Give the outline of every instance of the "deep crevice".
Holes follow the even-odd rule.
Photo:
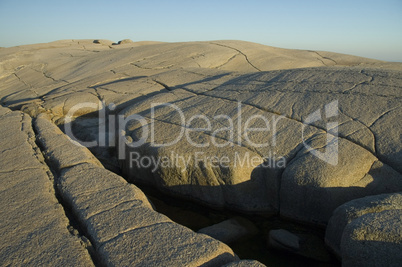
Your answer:
[[[72,235],[79,239],[82,245],[88,252],[95,266],[99,267],[103,267],[100,257],[97,253],[92,241],[90,237],[85,230],[80,224],[73,211],[69,204],[65,202],[60,191],[57,186],[57,180],[58,174],[51,166],[47,159],[43,155],[43,161],[38,158],[39,161],[44,165],[47,170],[47,175],[49,176],[49,180],[53,183],[53,187],[56,199],[64,211],[65,215],[69,222],[67,229],[70,233]],[[44,153],[44,148],[37,139],[38,134],[36,129],[34,126],[34,119],[32,119],[32,123],[31,127],[35,135],[33,138],[35,144],[42,154]]]
[[[293,222],[289,220],[281,218],[278,214],[274,216],[270,215],[262,215],[248,214],[226,208],[218,208],[209,206],[195,201],[184,196],[178,196],[173,193],[169,193],[153,187],[128,178],[122,172],[120,168],[109,168],[105,166],[105,168],[121,176],[130,183],[135,185],[143,191],[152,203],[156,211],[165,215],[175,222],[196,231],[221,222],[234,217],[242,217],[252,222],[258,228],[258,233],[228,244],[241,259],[255,259],[268,265],[281,266],[295,265],[300,266],[339,266],[339,262],[333,256],[329,262],[321,262],[299,256],[289,253],[273,250],[267,246],[267,238],[269,230],[278,229],[286,229],[296,233],[313,234],[323,240],[325,234],[324,229],[299,222]],[[110,158],[118,156],[110,154]],[[109,161],[115,161],[118,159],[114,158]]]
[[[285,229],[298,234],[305,234],[317,236],[324,241],[325,229],[318,227],[313,227],[309,224],[305,224],[282,218],[279,215],[271,216],[248,214],[226,208],[222,209],[207,206],[184,197],[180,197],[159,190],[149,185],[128,180],[123,176],[128,182],[133,184],[140,188],[146,195],[153,205],[156,211],[165,215],[178,224],[185,226],[196,232],[201,229],[235,217],[240,217],[251,221],[258,230],[256,234],[242,238],[227,245],[242,259],[252,259],[257,260],[269,266],[315,266],[319,267],[323,266],[340,266],[340,262],[333,255],[330,261],[326,262],[322,262],[293,254],[289,252],[278,251],[267,246],[267,241],[269,230]]]

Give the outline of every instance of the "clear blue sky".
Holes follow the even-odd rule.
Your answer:
[[[75,0],[66,1],[28,0],[0,0],[0,46],[12,46],[66,39],[109,39],[115,41],[127,38],[137,41],[144,40],[167,41],[171,42],[182,41],[233,39],[250,41],[268,45],[286,48],[309,49],[338,52],[391,61],[402,61],[402,0],[370,0],[292,1],[263,1],[253,0],[245,1],[175,0],[157,1],[149,0],[125,1],[99,0],[95,1]]]

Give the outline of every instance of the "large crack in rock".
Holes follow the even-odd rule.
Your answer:
[[[181,83],[176,76],[174,85],[166,85],[165,79],[172,80],[168,76],[158,75],[158,82],[170,91],[150,97],[127,108],[120,114],[127,118],[134,114],[140,115],[144,122],[134,120],[127,123],[124,137],[134,143],[142,138],[145,129],[153,127],[144,140],[145,144],[132,149],[128,141],[127,147],[120,147],[119,156],[124,157],[123,170],[131,180],[153,185],[164,191],[190,198],[217,207],[274,214],[280,211],[283,216],[307,222],[325,225],[334,209],[346,201],[363,196],[402,190],[401,176],[398,172],[400,164],[372,164],[379,158],[387,163],[395,162],[394,154],[385,154],[367,147],[389,145],[387,135],[377,136],[367,125],[380,124],[384,114],[400,113],[398,97],[391,95],[384,100],[374,95],[365,98],[364,113],[357,113],[353,103],[361,103],[362,96],[342,93],[347,85],[360,78],[361,70],[342,70],[332,69],[306,69],[247,75],[229,80],[211,90],[209,84],[200,81],[206,93],[189,89],[186,82]],[[347,111],[352,114],[341,118],[337,144],[339,163],[334,167],[313,156],[309,151],[313,149],[325,153],[327,135],[333,132],[334,128],[328,128],[332,118],[318,120],[310,125],[303,124],[308,115],[324,107],[318,103],[332,103],[335,99],[338,105],[335,111],[342,110],[341,116]],[[197,153],[206,159],[228,157],[228,166],[214,168],[212,162],[195,159]],[[282,175],[284,167],[271,166],[263,168],[264,159],[278,159],[281,155],[286,161],[286,172]],[[175,162],[175,154],[185,159],[181,165],[159,167],[156,159],[165,159],[170,163]],[[350,122],[357,121],[369,130],[368,140],[352,134],[362,128]],[[259,158],[260,163],[252,166],[236,165],[241,158]],[[171,107],[151,108],[153,103],[170,103],[183,112],[182,115]],[[380,77],[385,75],[380,73],[375,84],[362,83],[358,86],[367,86],[366,91],[383,82]],[[268,90],[272,81],[283,88],[280,93]],[[256,118],[267,118],[269,125],[257,120],[245,126],[245,120]],[[155,161],[144,169],[138,161],[144,158]],[[246,135],[243,129],[248,128],[266,129],[262,133],[254,132]],[[303,83],[285,83],[285,80],[297,80],[303,78]],[[329,91],[342,92],[335,97],[330,94],[323,94]],[[175,139],[183,130],[186,134],[179,140]],[[366,108],[367,105],[377,105],[375,110]],[[294,95],[292,85],[296,85],[298,93]],[[393,143],[394,149],[401,151],[397,143]],[[304,145],[309,143],[309,148],[300,152]],[[392,136],[398,136],[392,130],[388,130]],[[224,119],[218,116],[229,116],[231,120]],[[231,95],[235,87],[237,94]],[[310,87],[318,88],[311,92]],[[174,145],[164,146],[175,141]],[[310,159],[305,162],[300,159]]]
[[[85,266],[93,266],[93,263],[85,247],[85,241],[68,230],[71,226],[62,207],[58,201],[53,186],[53,176],[44,161],[40,151],[35,142],[35,135],[31,126],[31,118],[27,115],[18,111],[10,112],[1,106],[2,114],[0,118],[1,124],[6,126],[0,132],[3,150],[0,155],[1,159],[1,169],[8,172],[0,172],[1,182],[1,192],[0,196],[1,206],[5,208],[1,210],[1,235],[2,243],[0,247],[0,259],[2,265],[39,265],[43,264]],[[21,145],[14,146],[17,142]]]
[[[91,240],[102,263],[108,266],[113,265],[127,266],[132,265],[153,265],[162,262],[172,265],[198,266],[203,264],[207,266],[221,265],[238,259],[227,245],[205,236],[197,234],[187,228],[174,223],[167,217],[154,211],[146,196],[135,186],[127,183],[123,178],[103,168],[86,148],[75,144],[55,126],[45,114],[40,114],[36,120],[35,125],[38,135],[38,139],[42,146],[46,157],[57,172],[56,183],[63,199],[71,208],[79,223]],[[74,155],[73,157],[67,158],[63,155]],[[187,257],[182,257],[183,253]]]

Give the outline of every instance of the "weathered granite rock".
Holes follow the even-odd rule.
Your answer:
[[[174,43],[140,42],[114,46],[96,44],[91,40],[66,40],[51,43],[0,49],[0,103],[14,109],[20,109],[34,116],[45,111],[59,124],[68,125],[65,117],[74,107],[82,106],[74,113],[81,137],[100,141],[100,136],[96,137],[96,121],[99,116],[97,109],[108,107],[111,115],[131,116],[138,113],[149,123],[152,114],[150,110],[152,103],[173,103],[182,110],[186,120],[184,124],[176,112],[168,107],[155,109],[155,143],[167,144],[183,130],[197,127],[201,131],[188,131],[188,136],[197,144],[210,143],[210,147],[195,147],[182,138],[174,147],[153,146],[148,138],[142,147],[125,149],[109,140],[109,147],[98,151],[104,162],[113,151],[122,152],[126,160],[122,165],[127,177],[135,181],[149,184],[171,194],[191,199],[216,207],[224,207],[254,213],[281,214],[290,218],[323,225],[327,222],[333,210],[344,202],[369,195],[401,191],[402,149],[400,120],[401,76],[402,65],[325,52],[280,49],[239,41],[229,41]],[[190,157],[189,163],[167,168],[149,169],[130,166],[129,152],[137,152],[142,156],[173,160],[176,154],[185,159],[199,151],[202,158],[209,158],[206,165]],[[66,169],[77,163],[91,163],[95,158],[81,159],[81,148],[77,148],[72,157],[66,157],[69,141],[63,140],[59,149],[49,138],[44,147],[52,167]],[[326,152],[327,132],[340,135],[339,144],[338,166],[333,166],[312,155],[311,151]],[[142,135],[142,126],[133,121],[126,124],[122,135],[130,142],[138,140]],[[111,119],[97,123],[115,129]],[[223,166],[215,168],[215,156],[223,159]],[[249,118],[255,118],[246,125],[258,131],[243,131]],[[274,160],[279,161],[283,156],[284,164],[262,164]],[[329,103],[338,103],[338,108],[326,109]],[[7,158],[3,165],[19,164]],[[95,126],[88,127],[89,118],[95,121]],[[203,118],[208,118],[212,124],[210,128]],[[269,130],[261,116],[268,119]],[[239,101],[241,108],[241,119],[238,112]],[[250,162],[241,164],[247,156]],[[213,133],[217,144],[211,142]],[[193,115],[201,115],[189,122]]]
[[[205,234],[223,242],[229,244],[233,242],[238,241],[244,238],[252,236],[258,233],[258,230],[251,221],[241,217],[235,217],[230,219],[208,227],[206,227],[196,232],[200,233]]]
[[[398,83],[401,73],[357,69],[321,68],[317,69],[303,69],[256,73],[239,76],[227,75],[208,76],[193,82],[188,81],[184,72],[177,71],[154,75],[155,79],[171,91],[152,96],[125,109],[120,113],[128,121],[120,140],[125,140],[127,147],[119,146],[120,158],[126,158],[122,168],[130,179],[155,186],[169,193],[189,198],[216,207],[228,207],[236,210],[276,214],[280,205],[282,216],[321,225],[325,225],[336,207],[352,199],[376,194],[402,191],[402,177],[399,171],[399,159],[393,151],[401,151],[400,143],[389,137],[377,135],[370,127],[377,125],[387,125],[388,115],[395,119],[401,115],[398,100],[400,93],[391,86],[385,86],[387,80]],[[142,159],[164,159],[171,164],[179,156],[183,157],[181,162],[165,168],[156,163],[143,168]],[[261,164],[235,164],[248,156]],[[175,107],[167,106],[153,108],[152,103],[174,103]],[[215,157],[221,159],[225,157],[225,164],[218,164],[207,160]],[[129,143],[135,143],[139,140],[145,144],[131,148]],[[277,163],[282,158],[285,164],[262,164],[273,160]],[[394,136],[398,136],[399,127],[391,126]],[[359,103],[365,111],[358,112],[354,103]],[[142,121],[131,119],[134,114],[142,116]],[[394,150],[378,150],[384,144]],[[377,109],[368,109],[366,103],[371,102]],[[379,86],[384,88],[380,95],[375,90]],[[327,156],[326,160],[319,158],[317,154]],[[254,132],[244,129],[260,129]],[[218,84],[213,83],[216,78]]]
[[[316,114],[317,121],[311,121],[310,124],[324,130],[332,128],[330,123],[337,122],[339,135],[366,149],[377,156],[381,160],[401,173],[401,162],[395,164],[391,161],[399,159],[397,152],[401,150],[400,143],[395,140],[399,135],[399,127],[389,127],[388,125],[395,125],[396,118],[402,114],[398,103],[401,93],[399,87],[401,72],[376,69],[338,68],[311,68],[254,73],[242,75],[233,80],[224,83],[205,94],[233,101],[237,101],[286,116],[297,121],[306,121],[308,117],[319,109],[321,113]],[[325,114],[326,105],[331,103],[338,100],[338,110]]]
[[[251,72],[310,67],[320,67],[327,65],[368,67],[388,69],[402,69],[401,65],[328,52],[322,52],[282,49],[247,42],[235,41],[198,42],[178,43],[137,42],[114,46],[112,50],[108,45],[100,45],[91,40],[64,40],[50,43],[7,48],[0,50],[0,77],[3,86],[0,95],[4,104],[18,107],[31,102],[35,102],[39,105],[45,103],[50,110],[49,102],[53,97],[72,95],[78,92],[86,92],[107,100],[111,98],[119,99],[123,102],[127,101],[127,96],[135,96],[128,90],[123,90],[126,95],[122,95],[123,86],[119,86],[118,91],[101,86],[94,89],[93,85],[129,83],[138,79],[146,80],[149,84],[156,83],[150,79],[145,79],[151,75],[177,69],[185,69],[188,76],[193,70],[218,74],[219,70]],[[107,41],[99,39],[101,43]],[[202,79],[202,75],[197,76]]]
[[[354,220],[346,226],[342,236],[341,244],[342,266],[400,266],[402,259],[402,234],[402,210],[387,210],[376,213],[369,213],[361,216]]]
[[[366,197],[350,201],[340,206],[334,211],[326,229],[326,235],[325,240],[327,245],[337,254],[339,258],[342,258],[341,253],[341,239],[346,226],[354,220],[368,213],[378,213],[387,210],[391,210],[402,209],[402,193],[395,193],[393,194],[385,194]]]
[[[281,214],[282,216],[323,225],[327,222],[336,208],[345,202],[368,195],[374,195],[379,193],[400,191],[402,187],[402,176],[397,172],[388,166],[378,161],[372,154],[360,147],[344,139],[340,139],[338,149],[338,163],[335,167],[318,159],[304,148],[292,162],[288,166],[284,172],[282,177],[281,192]],[[315,144],[311,147],[317,147]]]
[[[102,165],[88,150],[88,149],[73,141],[58,128],[50,122],[47,114],[41,113],[35,121],[35,128],[38,134],[38,140],[45,153],[45,157],[56,170],[60,170],[64,168],[71,167],[83,163],[90,163],[102,167]]]
[[[67,166],[60,164],[54,165],[55,171],[60,174],[56,178],[56,184],[65,203],[71,208],[79,223],[91,240],[102,263],[106,265],[131,266],[155,266],[161,263],[171,266],[175,265],[182,266],[219,266],[239,259],[228,246],[216,240],[201,234],[196,233],[185,227],[172,222],[169,218],[154,211],[146,196],[136,186],[129,184],[121,177],[99,166],[98,162],[92,160],[92,155],[81,146],[77,153],[83,157]],[[35,124],[38,134],[38,140],[45,149],[45,155],[49,155],[54,150],[58,149],[57,143],[65,144],[64,150],[77,149],[76,144],[70,142],[69,137],[60,133],[56,125],[43,115],[38,117]],[[53,162],[60,162],[61,154],[53,153],[49,159]]]
[[[136,181],[153,185],[168,193],[182,196],[219,208],[227,207],[248,212],[276,213],[278,209],[278,199],[280,172],[285,163],[285,159],[281,160],[283,166],[268,168],[259,168],[264,162],[263,155],[249,145],[238,130],[234,129],[233,135],[239,140],[231,140],[232,133],[221,128],[229,126],[227,121],[217,119],[215,115],[232,114],[236,117],[238,104],[202,96],[197,97],[177,88],[177,93],[160,94],[125,110],[124,114],[128,119],[131,114],[141,113],[148,123],[152,123],[150,106],[152,102],[173,101],[177,107],[185,111],[184,116],[188,119],[193,116],[197,117],[200,110],[205,118],[211,119],[211,128],[207,131],[186,131],[181,139],[179,135],[184,129],[178,115],[169,107],[157,109],[155,113],[154,130],[153,134],[148,136],[145,144],[139,147],[120,147],[119,155],[127,160],[123,164],[123,169],[129,178]],[[128,123],[127,134],[121,138],[137,140],[142,134],[142,125],[133,121]],[[191,127],[198,128],[208,127],[202,119],[193,121]],[[151,164],[147,166],[141,161],[149,159],[156,161],[164,159],[166,166],[162,164]],[[269,134],[264,137],[259,136],[251,141],[269,142],[273,136]],[[264,114],[257,109],[243,107],[253,115]],[[296,132],[300,129],[299,125],[290,123],[289,129]],[[293,145],[296,140],[288,140],[286,150],[294,149]],[[173,145],[164,147],[159,144],[174,143]],[[240,123],[240,119],[235,118],[234,124]]]
[[[31,120],[29,116],[17,111],[12,112],[8,109],[0,107],[0,144],[1,148],[0,157],[0,213],[0,266],[92,266],[94,265],[83,240],[79,236],[75,236],[68,231],[69,222],[62,207],[57,200],[52,181],[53,177],[43,160],[40,151],[35,143],[35,136],[31,126]]]

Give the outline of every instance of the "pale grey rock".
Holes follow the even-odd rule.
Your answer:
[[[236,217],[229,219],[214,225],[201,229],[196,232],[200,233],[205,234],[213,238],[221,241],[227,244],[229,244],[233,242],[238,241],[244,238],[252,236],[258,233],[258,230],[252,222],[244,218],[240,217]]]
[[[376,150],[379,155],[379,159],[380,159],[387,163],[394,168],[400,173],[402,173],[402,167],[401,160],[402,156],[401,141],[401,134],[400,130],[402,125],[400,120],[396,119],[401,116],[401,108],[399,107],[389,111],[385,111],[378,120],[374,121],[371,128],[375,136],[380,138],[380,142],[376,142]],[[393,127],[389,127],[388,125],[393,125]]]
[[[402,209],[402,193],[396,193],[392,194],[385,194],[365,197],[350,201],[338,207],[334,212],[328,223],[326,230],[326,235],[325,239],[326,243],[337,256],[341,258],[340,248],[342,235],[346,226],[354,220],[368,213],[376,213],[388,210]]]
[[[376,213],[369,213],[361,216],[354,220],[346,226],[342,236],[341,244],[342,266],[400,266],[402,259],[402,232],[402,210],[397,210],[386,210]]]
[[[0,207],[0,230],[0,266],[22,266],[26,265],[35,266],[94,266],[89,253],[82,244],[82,240],[77,236],[71,235],[67,228],[69,223],[62,206],[58,203],[52,182],[52,177],[50,171],[44,163],[39,150],[36,146],[30,117],[18,111],[13,112],[1,107],[0,122],[2,126],[0,130],[0,144],[2,148],[0,155]]]

